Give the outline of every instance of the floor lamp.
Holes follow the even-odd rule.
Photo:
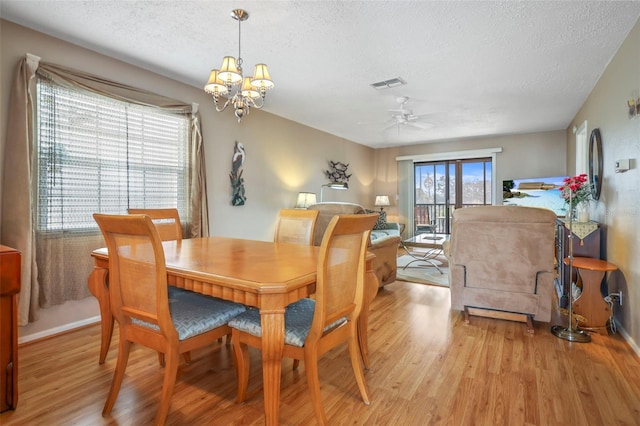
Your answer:
[[[346,190],[349,188],[347,182],[334,182],[326,184],[325,184],[321,186],[320,197],[320,202],[323,202],[323,191],[324,187],[328,187],[332,189],[342,190]]]
[[[557,325],[551,326],[551,331],[556,337],[573,342],[590,342],[592,337],[586,332],[573,327],[573,288],[574,284],[573,279],[573,235],[572,231],[573,217],[573,210],[572,201],[573,191],[569,190],[569,195],[569,249],[569,275],[570,287],[568,293],[568,326],[564,327]],[[559,259],[559,261],[564,261],[564,259]]]

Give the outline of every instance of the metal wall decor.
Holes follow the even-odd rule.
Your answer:
[[[233,192],[231,204],[234,206],[239,206],[244,205],[246,200],[244,184],[244,179],[242,176],[243,171],[242,167],[245,160],[245,152],[243,144],[235,140],[234,152],[232,158],[232,170],[229,175]]]
[[[351,174],[347,174],[347,171],[349,164],[345,164],[340,162],[329,161],[330,170],[325,170],[325,175],[334,183],[344,183],[348,182],[349,178],[350,178]]]

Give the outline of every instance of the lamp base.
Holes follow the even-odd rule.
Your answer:
[[[572,342],[586,343],[591,341],[591,337],[587,332],[564,327],[559,325],[551,326],[551,331],[556,337]]]

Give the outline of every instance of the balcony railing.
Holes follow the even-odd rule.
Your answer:
[[[433,226],[428,231],[433,232],[435,228],[435,233],[442,234],[451,234],[451,218],[456,205],[450,204],[416,204],[414,207],[414,222],[415,226],[414,233],[418,233],[417,231],[419,226],[423,231],[428,226]],[[469,207],[479,205],[477,204],[465,204],[461,207]]]

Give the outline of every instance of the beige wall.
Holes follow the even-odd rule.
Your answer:
[[[351,175],[349,191],[324,190],[325,201],[350,201],[369,206],[373,205],[373,168],[374,150],[255,109],[239,125],[231,112],[217,113],[209,96],[199,87],[193,87],[28,29],[0,19],[1,50],[0,57],[0,157],[4,152],[6,137],[7,107],[9,100],[9,90],[19,59],[28,52],[41,57],[43,61],[65,65],[187,102],[195,102],[200,105],[207,169],[207,183],[212,235],[268,240],[272,239],[278,210],[293,207],[299,191],[316,192],[320,197],[320,186],[328,181],[323,173],[328,167],[328,160],[347,162]],[[85,301],[89,306],[89,311],[75,307],[71,309],[60,308],[52,309],[49,316],[45,309],[41,319],[21,330],[21,336],[42,331],[46,327],[62,326],[71,321],[80,321],[98,313],[93,297]],[[230,206],[231,190],[228,175],[230,171],[234,144],[236,140],[244,144],[247,154],[244,170],[247,201],[245,206],[236,207]],[[203,85],[207,77],[203,75]]]
[[[623,306],[616,308],[616,320],[622,324],[624,332],[640,354],[640,189],[640,174],[637,161],[640,157],[640,115],[632,120],[628,119],[626,104],[632,92],[640,90],[640,19],[623,43],[569,127],[578,126],[586,120],[589,134],[595,128],[599,128],[602,136],[604,169],[602,176],[602,194],[598,202],[591,205],[591,219],[603,224],[606,231],[606,259],[618,266],[619,272],[611,274],[610,291],[623,290]],[[567,166],[571,174],[575,169],[575,139],[569,129],[567,133],[568,145]],[[614,162],[620,159],[632,159],[632,168],[624,173],[614,173]]]

